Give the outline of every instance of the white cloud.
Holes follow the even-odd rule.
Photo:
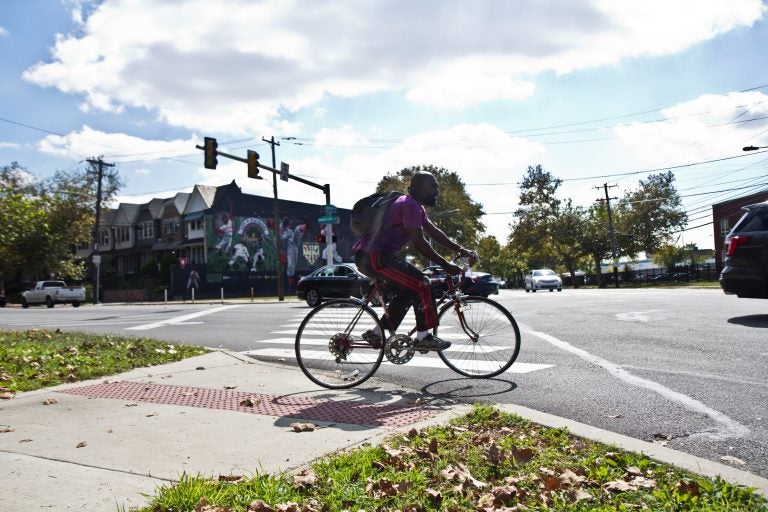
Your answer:
[[[339,207],[350,208],[357,199],[373,192],[380,179],[387,174],[395,174],[402,169],[415,165],[435,165],[459,174],[473,200],[480,202],[487,214],[513,211],[518,198],[516,183],[528,165],[541,159],[545,149],[542,145],[508,135],[495,127],[485,124],[472,125],[466,124],[439,131],[427,132],[406,139],[390,149],[373,155],[345,156],[334,162],[328,155],[290,161],[291,171],[318,184],[331,183],[331,202]],[[221,184],[235,179],[245,192],[271,196],[271,188],[262,182],[244,179],[241,165],[222,172],[210,173],[213,180],[210,184]],[[295,182],[285,183],[279,182],[279,194],[280,198],[322,204],[325,199],[321,191]],[[336,130],[325,130],[315,142],[319,145],[322,140],[328,144],[366,144],[367,140],[346,126]],[[505,241],[510,215],[487,215],[483,218],[489,233]]]
[[[638,166],[672,165],[717,158],[732,154],[748,144],[768,145],[768,119],[759,119],[768,116],[768,95],[755,91],[743,93],[733,93],[719,96],[707,95],[662,110],[663,120],[650,123],[618,126],[614,131],[621,145],[635,158]]]
[[[9,142],[4,142],[0,141],[0,148],[3,148],[18,149],[22,147],[21,144],[17,143]]]
[[[2,26],[0,26],[0,37],[8,36],[9,35],[9,31]]]
[[[155,160],[161,158],[166,158],[193,153],[195,145],[200,141],[200,137],[194,137],[188,140],[176,140],[170,141],[148,140],[142,138],[120,133],[107,133],[93,129],[88,126],[84,126],[81,130],[63,136],[57,135],[49,135],[37,142],[37,149],[43,153],[76,159],[83,159],[91,156],[104,155],[107,160],[119,163],[127,160],[134,161],[143,157],[149,160]]]
[[[313,3],[294,0],[220,0],[212,10],[210,2],[199,0],[157,2],[150,0],[106,0],[99,4],[83,3],[82,26],[77,34],[59,35],[48,62],[41,62],[25,71],[25,79],[39,85],[83,96],[83,108],[118,113],[125,107],[147,108],[170,124],[201,131],[237,134],[274,128],[289,113],[305,107],[316,108],[319,101],[330,96],[352,97],[378,92],[401,92],[414,102],[435,107],[459,108],[480,102],[523,99],[533,94],[535,74],[552,70],[561,73],[617,63],[625,58],[672,54],[736,28],[751,26],[766,9],[759,0],[696,0],[666,1],[556,0],[551,2],[484,0],[469,3],[459,0],[371,0],[363,3],[340,0]]]

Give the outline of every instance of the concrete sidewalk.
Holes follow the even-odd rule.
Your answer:
[[[4,469],[0,484],[0,512],[38,509],[98,511],[144,506],[147,500],[141,494],[154,494],[156,486],[173,484],[183,473],[211,476],[297,470],[320,456],[367,442],[376,443],[395,432],[445,422],[468,411],[470,406],[453,404],[423,405],[420,394],[370,380],[359,389],[332,391],[316,387],[295,367],[257,361],[235,353],[219,351],[175,363],[135,370],[113,377],[20,394],[13,400],[0,402],[0,425],[14,430],[0,434],[0,466]],[[708,476],[720,475],[731,482],[757,488],[768,496],[768,480],[726,466],[655,445],[521,407],[498,406],[544,425],[569,428],[574,434],[621,446]],[[294,432],[291,423],[315,423],[313,432]],[[43,405],[50,398],[58,403]]]

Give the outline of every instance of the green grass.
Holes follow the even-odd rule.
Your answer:
[[[209,352],[205,347],[178,345],[149,339],[62,332],[32,329],[25,331],[0,331],[0,393],[28,391],[69,382],[92,379],[123,372],[134,368],[162,364]]]
[[[723,481],[695,475],[637,454],[572,436],[566,430],[545,428],[514,415],[503,413],[488,405],[477,405],[469,414],[448,424],[392,437],[379,446],[368,445],[319,459],[301,473],[272,475],[265,473],[215,479],[184,474],[179,483],[159,487],[142,512],[175,512],[204,510],[208,512],[253,511],[438,511],[617,511],[692,511],[723,512],[768,510],[768,501],[752,491]]]

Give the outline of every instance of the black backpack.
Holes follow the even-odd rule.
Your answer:
[[[384,216],[391,205],[395,200],[404,194],[397,191],[389,191],[375,193],[359,200],[354,204],[350,218],[350,228],[356,235],[360,236],[374,232],[382,228],[387,228],[383,224]]]

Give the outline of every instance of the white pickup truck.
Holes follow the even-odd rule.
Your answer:
[[[21,304],[23,308],[27,308],[31,305],[44,303],[49,308],[53,308],[55,304],[62,304],[69,303],[76,307],[85,301],[86,293],[84,288],[69,287],[62,281],[38,281],[33,288],[22,293],[21,300]]]

